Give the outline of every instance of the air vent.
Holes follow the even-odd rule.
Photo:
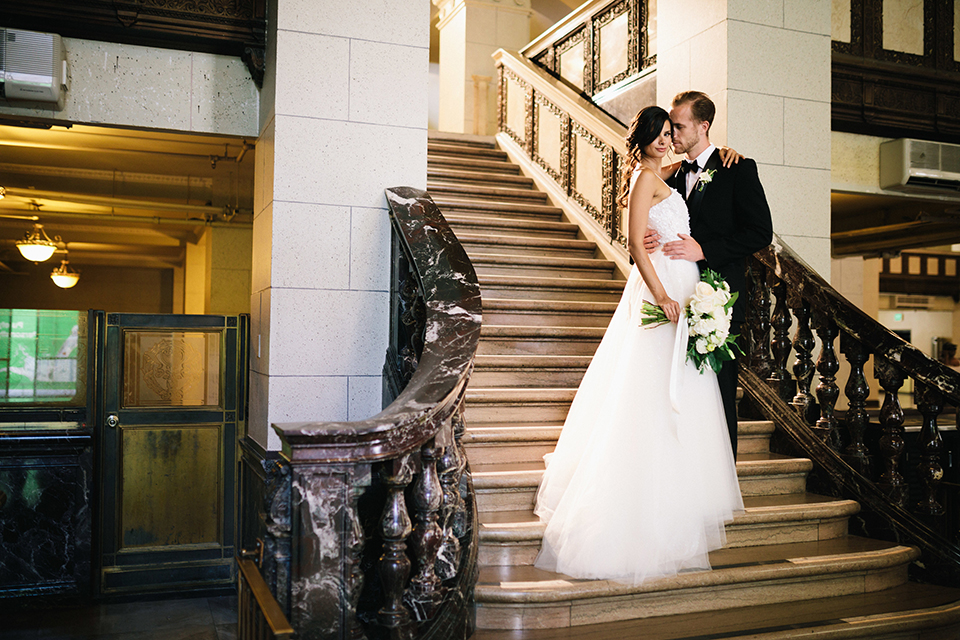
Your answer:
[[[929,309],[932,305],[932,300],[930,296],[908,295],[896,295],[894,298],[894,307],[898,309]]]

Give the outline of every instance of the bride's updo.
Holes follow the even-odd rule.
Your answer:
[[[662,131],[665,123],[669,121],[669,113],[662,108],[652,104],[640,110],[633,119],[627,133],[625,140],[627,148],[627,155],[622,164],[623,168],[621,175],[620,190],[617,200],[617,204],[626,209],[631,176],[642,157],[642,149],[655,141]]]

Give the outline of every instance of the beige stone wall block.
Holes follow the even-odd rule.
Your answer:
[[[677,44],[698,34],[728,19],[728,8],[729,2],[722,2],[715,0],[685,0],[681,2],[669,2],[661,1],[657,3],[658,46],[661,51],[667,51]]]
[[[725,22],[714,26],[698,34],[690,40],[690,60],[689,85],[683,89],[693,89],[702,91],[712,96],[728,88],[728,57],[729,52],[727,32],[729,23]]]
[[[784,13],[783,28],[826,36],[831,36],[831,26],[832,0],[805,0],[801,2],[784,2]]]
[[[425,80],[429,63],[429,48],[359,40],[350,42],[349,107],[349,117],[350,121],[423,129],[427,128],[428,94]],[[423,91],[411,92],[408,88],[422,86]],[[402,96],[404,100],[393,100],[392,96]]]
[[[276,24],[278,29],[398,44],[407,44],[415,42],[427,43],[429,36],[430,0],[366,0],[345,2],[341,0],[282,0]]]
[[[833,185],[859,186],[871,189],[879,189],[879,145],[889,139],[856,134],[837,132],[831,132],[831,181]]]
[[[808,169],[775,165],[759,164],[759,173],[772,214],[775,232],[779,234],[798,235],[825,238],[830,237],[830,174],[828,170]]]
[[[381,376],[350,376],[347,381],[348,388],[347,393],[348,398],[347,419],[354,421],[367,419],[380,412],[382,406],[383,388]]]
[[[777,0],[728,0],[727,5],[728,19],[733,20],[776,27],[782,27],[784,23],[785,4],[790,4]]]
[[[815,237],[780,233],[777,229],[777,224],[775,219],[773,228],[783,241],[823,278],[829,281],[831,276],[831,245],[829,237]]]
[[[823,102],[785,98],[783,107],[784,153],[784,164],[808,168],[829,169],[831,165],[831,138],[827,133],[830,129],[830,120],[831,106],[829,102]]]
[[[467,83],[466,68],[467,53],[466,28],[466,12],[459,11],[445,20],[443,29],[440,30],[440,49],[443,61],[439,66],[439,78],[441,99],[439,103],[439,130],[464,133],[464,115]]]
[[[224,269],[212,268],[210,274],[211,286],[210,303],[206,313],[230,315],[235,315],[243,313],[249,313],[250,289],[250,271],[241,269]]]
[[[350,244],[350,208],[342,205],[327,205],[311,203],[276,201],[273,206],[271,235],[272,239],[272,274],[271,287],[349,289],[349,263],[344,256],[349,256]]]
[[[725,111],[731,119],[727,127],[727,143],[742,154],[764,164],[784,164],[784,97],[736,91],[728,91],[727,96],[727,107]]]
[[[390,271],[383,265],[389,265],[392,232],[387,209],[350,207],[349,288],[354,290],[390,292]],[[342,254],[337,256],[342,260]]]
[[[271,353],[283,357],[272,357],[269,362],[269,375],[274,376],[347,376],[354,375],[377,376],[381,374],[387,343],[386,331],[377,331],[373,328],[387,327],[389,312],[389,294],[385,292],[355,291],[274,287],[271,291],[271,308],[270,345]],[[336,419],[325,413],[316,415],[315,419]]]
[[[350,66],[352,59],[351,41],[345,38],[297,31],[279,31],[277,35],[276,82],[275,112],[279,114],[334,119],[347,119],[351,90]]]
[[[829,36],[780,29],[738,22],[729,22],[728,43],[728,85],[730,89],[826,102],[830,100],[831,78],[830,73],[813,73],[814,69],[830,70],[831,49]]]
[[[258,215],[254,219],[251,258],[251,292],[258,292],[269,288],[271,283],[272,268],[273,218],[273,204],[271,203]]]
[[[380,125],[287,117],[278,115],[276,119],[276,147],[287,151],[276,156],[274,186],[276,199],[300,202],[327,202],[379,208],[384,205],[384,187],[402,185],[425,188],[426,166],[426,119],[421,130]],[[426,85],[426,67],[424,67],[424,85]]]
[[[851,39],[851,0],[832,0],[831,5],[831,39],[835,41],[849,43]]]

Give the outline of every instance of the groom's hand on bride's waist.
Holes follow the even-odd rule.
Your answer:
[[[673,259],[681,259],[693,262],[698,262],[705,259],[702,249],[697,241],[687,234],[679,234],[679,240],[668,242],[663,245],[664,254]]]

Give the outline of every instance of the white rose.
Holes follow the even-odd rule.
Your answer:
[[[696,342],[696,349],[699,354],[704,354],[708,353],[708,346],[706,338],[698,338]]]

